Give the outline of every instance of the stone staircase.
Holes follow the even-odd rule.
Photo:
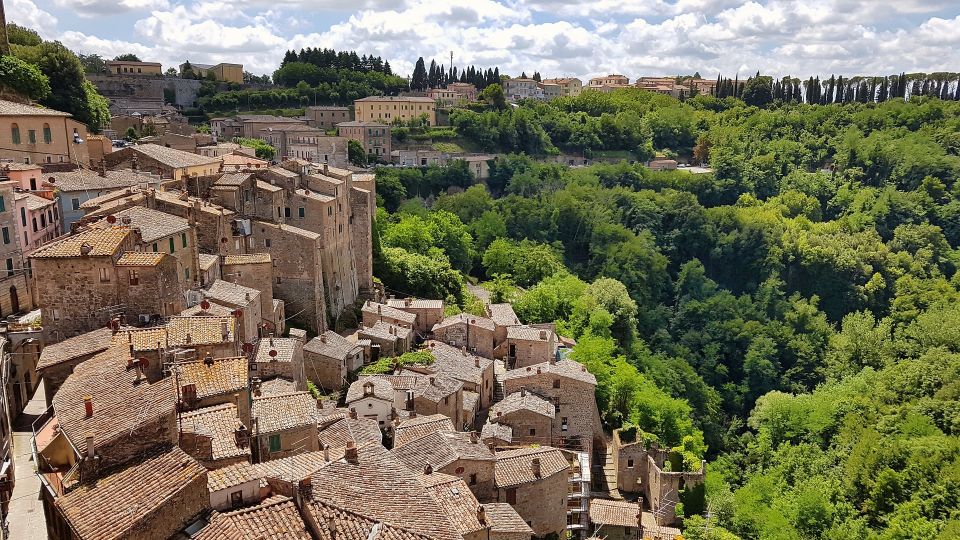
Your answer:
[[[623,496],[620,493],[617,486],[617,476],[612,457],[612,445],[608,445],[603,455],[598,454],[596,459],[592,466],[592,484],[591,488],[595,497],[605,498],[617,500],[623,500]]]
[[[503,379],[503,376],[506,372],[506,368],[504,362],[501,360],[494,360],[494,387],[493,402],[496,403],[504,399],[505,395]]]

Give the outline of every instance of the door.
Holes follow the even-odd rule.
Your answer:
[[[12,308],[11,307],[13,313],[19,313],[20,308],[17,290],[15,286],[11,286],[9,291],[10,295],[10,299]]]

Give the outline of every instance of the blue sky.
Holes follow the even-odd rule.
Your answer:
[[[76,51],[112,57],[128,51],[172,67],[186,60],[203,63],[238,62],[256,74],[273,72],[286,49],[310,46],[330,47],[383,56],[399,74],[409,74],[418,55],[446,62],[452,49],[457,65],[499,66],[505,74],[539,71],[546,77],[622,73],[630,77],[700,72],[704,77],[762,72],[774,75],[884,74],[905,71],[960,71],[960,2],[943,0],[464,0],[119,0],[5,0],[8,21],[32,27],[48,39],[59,39]]]

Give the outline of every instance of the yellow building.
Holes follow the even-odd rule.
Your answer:
[[[154,76],[158,76],[162,75],[162,67],[160,63],[148,62],[124,61],[106,61],[107,72],[112,75],[131,75]]]
[[[434,99],[428,97],[380,96],[371,96],[354,101],[356,122],[375,122],[391,124],[398,119],[405,122],[425,114],[427,115],[427,124],[431,126],[436,125],[436,104]]]
[[[89,155],[86,142],[87,130],[85,125],[73,119],[69,113],[4,100],[0,100],[0,159],[12,160],[17,163],[35,164],[54,163],[72,163],[85,167],[89,167]]]
[[[577,78],[559,78],[555,79],[546,79],[541,82],[546,85],[553,84],[560,87],[560,96],[575,97],[580,95],[583,87],[582,81]]]
[[[215,65],[201,64],[186,62],[180,65],[180,73],[182,77],[185,67],[189,64],[193,73],[201,78],[207,78],[208,74],[212,73],[215,79],[219,81],[236,83],[240,84],[243,83],[243,64],[221,63]]]

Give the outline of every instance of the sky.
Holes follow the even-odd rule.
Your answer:
[[[137,54],[142,60],[161,62],[166,69],[188,60],[195,63],[239,62],[253,74],[273,73],[287,50],[313,46],[380,55],[401,75],[409,75],[418,56],[448,65],[451,49],[457,66],[499,67],[502,73],[514,75],[539,71],[543,77],[575,76],[583,78],[616,72],[631,77],[701,73],[705,78],[762,72],[773,76],[876,75],[909,72],[960,71],[960,1],[956,0],[446,0],[136,0],[3,0],[8,21],[36,29],[44,38],[59,40],[76,52],[112,57],[126,52]]]

